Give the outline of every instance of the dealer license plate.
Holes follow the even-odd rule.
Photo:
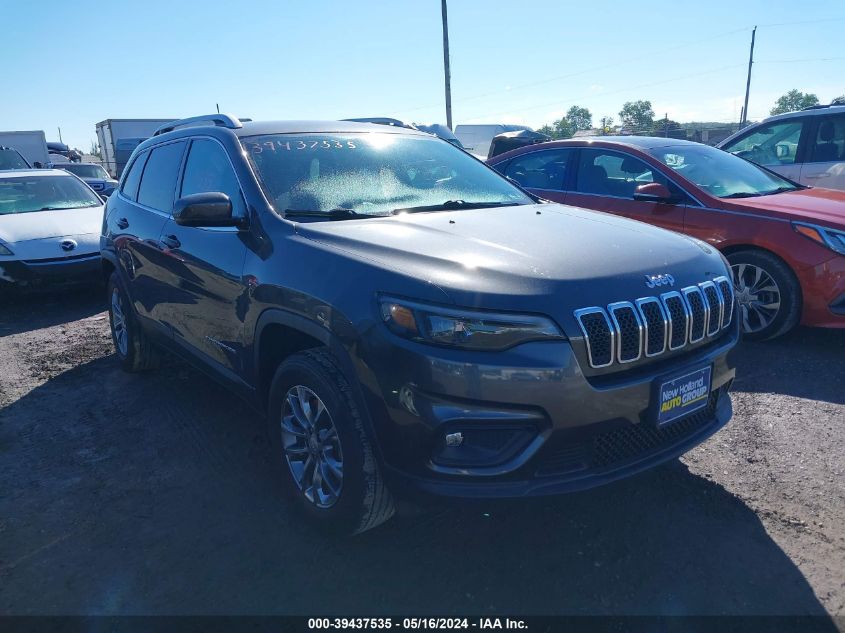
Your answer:
[[[659,387],[657,397],[657,425],[662,426],[689,414],[707,405],[710,392],[711,382],[711,365],[663,382]]]

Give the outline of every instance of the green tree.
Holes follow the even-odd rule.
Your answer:
[[[845,105],[845,94],[840,96],[833,99],[831,103],[831,105]]]
[[[600,134],[605,135],[610,134],[613,130],[613,125],[614,121],[612,117],[605,116],[600,119]]]
[[[572,106],[567,112],[565,118],[568,123],[570,129],[573,133],[580,130],[587,130],[592,128],[592,115],[587,108],[576,106]]]
[[[803,93],[796,89],[792,89],[777,100],[775,106],[771,109],[770,114],[775,115],[799,110],[819,104],[819,100],[816,94],[808,93]]]
[[[653,110],[651,102],[647,100],[632,101],[625,102],[619,114],[623,126],[629,128],[636,132],[652,130],[655,114]]]
[[[566,118],[564,117],[549,124],[545,124],[536,131],[547,135],[556,140],[570,138],[573,134],[573,133]]]
[[[685,138],[686,135],[680,123],[667,117],[662,119],[658,119],[654,121],[651,133],[654,136],[666,136],[674,138]]]
[[[539,133],[544,134],[551,137],[555,137],[554,136],[555,131],[551,124],[546,124],[535,130]]]

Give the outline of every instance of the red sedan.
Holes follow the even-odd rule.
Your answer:
[[[524,147],[492,158],[489,164],[543,199],[617,214],[691,235],[717,247],[727,258],[732,266],[743,331],[749,338],[766,339],[784,334],[798,324],[845,329],[845,192],[801,186],[732,154],[701,144],[666,138],[628,137],[598,137],[594,139],[557,141]]]

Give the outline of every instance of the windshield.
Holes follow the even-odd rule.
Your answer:
[[[0,149],[0,170],[21,169],[27,169],[29,167],[17,151],[12,149]]]
[[[325,211],[348,209],[365,216],[387,215],[397,209],[410,210],[420,207],[433,207],[457,201],[478,206],[532,204],[533,200],[489,168],[448,143],[436,138],[385,133],[359,134],[268,135],[245,138],[243,144],[267,196],[277,211]]]
[[[677,172],[709,194],[722,198],[752,197],[794,190],[800,187],[739,157],[724,151],[704,145],[658,147],[647,150],[650,154]]]
[[[70,163],[66,164],[63,163],[56,166],[70,172],[82,178],[103,179],[109,179],[108,174],[101,165],[91,164]]]
[[[39,175],[37,176],[0,178],[0,215],[34,212],[45,210],[55,210],[99,206],[102,202],[88,187],[73,177],[64,175]]]

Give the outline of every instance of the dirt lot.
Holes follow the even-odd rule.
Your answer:
[[[283,506],[258,416],[201,374],[173,360],[157,373],[132,377],[118,370],[99,293],[27,297],[0,307],[0,613],[28,614],[243,613],[352,614],[760,614],[845,614],[845,332],[801,330],[773,344],[744,344],[734,395],[736,413],[731,425],[676,464],[600,489],[559,498],[450,508],[399,518],[377,530],[350,540],[331,540],[309,533]]]

